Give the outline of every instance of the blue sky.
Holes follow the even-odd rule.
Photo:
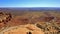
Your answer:
[[[60,7],[60,0],[0,0],[0,7]]]

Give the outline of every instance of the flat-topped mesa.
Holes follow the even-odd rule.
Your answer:
[[[54,19],[54,17],[44,17],[44,19],[47,23],[48,22]]]
[[[49,22],[55,19],[55,17],[50,16],[52,17],[40,16],[42,17],[38,17],[36,20],[40,22]]]

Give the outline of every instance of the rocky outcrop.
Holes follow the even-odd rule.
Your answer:
[[[7,23],[8,22],[12,19],[12,15],[9,13],[0,12],[0,28],[4,27]]]

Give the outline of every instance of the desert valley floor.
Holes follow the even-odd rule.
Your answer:
[[[15,11],[10,10],[6,9],[8,10],[4,10],[0,11],[0,34],[60,34],[60,12],[54,11],[50,10],[52,11],[48,10],[50,11],[36,11],[38,10],[34,11],[33,10],[31,11],[27,11],[29,10],[25,11],[19,10],[21,11],[17,10],[13,10]]]

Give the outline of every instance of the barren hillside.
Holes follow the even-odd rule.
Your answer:
[[[18,12],[15,14],[16,13],[12,14],[7,12],[8,13],[4,12],[0,12],[0,32],[4,33],[2,31],[6,30],[6,28],[9,29],[9,27],[13,27],[23,25],[22,27],[26,27],[24,26],[27,25],[29,28],[34,29],[32,27],[34,26],[29,27],[30,26],[26,24],[31,24],[32,24],[37,27],[37,28],[43,30],[41,31],[45,33],[43,34],[60,34],[60,13],[56,12],[58,13],[54,12],[23,12],[18,14],[20,15],[17,14]],[[35,34],[39,33],[40,32],[37,30],[33,30],[34,31],[30,33]],[[22,32],[24,32],[26,31],[23,31],[27,29],[22,28]],[[17,30],[21,31],[20,29]],[[14,30],[10,31],[12,32]],[[17,33],[19,34],[21,32]],[[35,32],[37,31],[38,31],[39,32]],[[16,32],[14,33],[15,34],[16,34]],[[11,33],[9,33],[11,34],[13,33]],[[20,26],[20,28],[21,28],[21,27]],[[34,32],[36,33],[33,33]],[[25,34],[26,34],[27,33],[25,33]]]

